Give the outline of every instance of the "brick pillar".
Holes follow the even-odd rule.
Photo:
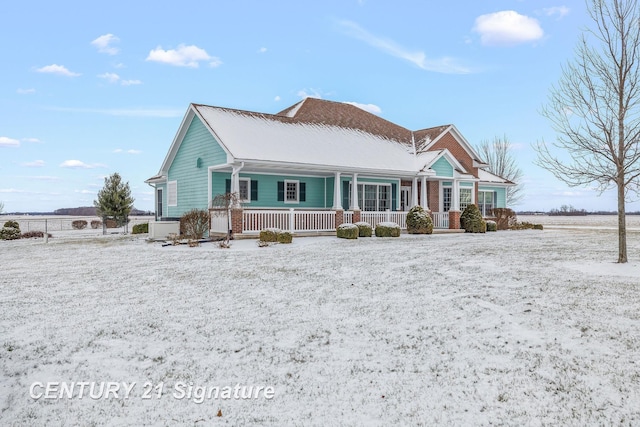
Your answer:
[[[342,224],[344,223],[344,211],[341,209],[335,211],[335,224],[336,228]]]
[[[243,221],[242,218],[243,209],[239,208],[232,208],[231,211],[231,215],[232,233],[235,234],[241,234],[242,232]]]
[[[354,210],[353,213],[353,222],[354,224],[361,221],[361,210]]]
[[[449,229],[460,229],[460,220],[461,212],[457,210],[451,210],[448,212],[449,216]]]

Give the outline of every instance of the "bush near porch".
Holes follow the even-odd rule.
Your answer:
[[[399,225],[393,222],[381,222],[376,225],[375,229],[375,233],[376,237],[399,237],[400,235],[401,229]]]
[[[345,223],[338,226],[336,230],[336,234],[338,238],[353,239],[357,239],[359,234],[359,230],[358,225]]]
[[[487,228],[486,222],[483,220],[481,212],[475,204],[469,204],[462,213],[460,217],[460,224],[463,229],[465,229],[465,232],[478,233],[485,233]]]
[[[433,222],[429,214],[420,206],[415,206],[411,208],[407,214],[406,221],[407,233],[412,234],[433,234]]]

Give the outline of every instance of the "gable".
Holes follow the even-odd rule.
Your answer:
[[[431,165],[431,169],[436,172],[436,176],[443,177],[454,177],[454,169],[452,165],[448,162],[444,156],[442,156],[436,161]]]
[[[444,149],[448,150],[455,159],[469,172],[477,177],[478,171],[478,167],[474,168],[474,160],[470,154],[452,134],[450,130],[439,137],[429,148],[431,150]]]

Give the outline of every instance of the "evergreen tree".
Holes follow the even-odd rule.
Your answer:
[[[104,187],[98,193],[98,199],[93,202],[97,210],[97,214],[103,218],[103,232],[107,232],[104,228],[107,219],[111,219],[115,220],[118,227],[126,226],[128,223],[128,217],[133,207],[134,198],[131,195],[131,191],[128,182],[123,183],[119,173],[115,173],[105,179]]]

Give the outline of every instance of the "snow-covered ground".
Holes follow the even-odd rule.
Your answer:
[[[147,243],[142,237],[117,235],[43,240],[0,241],[0,425],[318,425],[640,425],[640,231],[629,232],[629,265],[618,265],[616,232],[591,228],[508,231],[482,235],[450,234],[345,240],[329,237],[296,238],[292,244],[258,248],[254,240],[235,241],[229,250],[210,242],[195,248]],[[80,398],[76,387],[72,398],[36,398],[54,383],[111,382],[134,384],[127,399],[120,387],[118,397]],[[197,388],[229,387],[227,398],[188,398],[180,393],[190,385]],[[244,399],[234,397],[236,386],[273,387],[273,396]]]

